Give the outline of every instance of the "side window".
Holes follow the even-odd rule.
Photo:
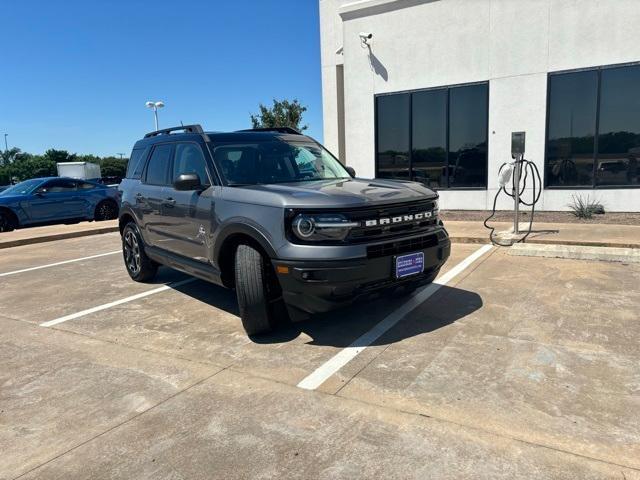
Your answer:
[[[47,183],[38,189],[38,193],[59,193],[75,191],[76,189],[76,182],[72,180],[61,179],[59,180],[53,180]]]
[[[84,182],[79,182],[78,185],[78,189],[81,190],[85,191],[94,189],[95,187],[96,189],[96,185],[90,183]]]
[[[205,158],[201,149],[197,144],[191,143],[178,143],[176,147],[174,160],[172,181],[175,181],[179,175],[184,174],[194,173],[198,175],[202,184],[207,186],[210,185],[209,177],[207,173]]]
[[[145,183],[153,185],[157,185],[164,186],[169,184],[168,177],[168,172],[170,164],[173,145],[169,144],[155,146],[147,167]]]
[[[127,166],[126,178],[135,179],[140,179],[144,168],[144,164],[149,152],[149,147],[144,148],[137,148],[133,149],[129,160]]]
[[[216,147],[214,150],[214,160],[222,171],[225,178],[230,184],[240,184],[245,183],[249,184],[256,183],[258,179],[258,156],[256,147],[249,145],[241,145],[237,146],[230,146]]]

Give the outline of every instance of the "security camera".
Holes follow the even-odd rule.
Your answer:
[[[359,36],[363,45],[369,45],[368,41],[371,39],[372,39],[373,35],[372,33],[365,32],[361,32],[360,31]]]

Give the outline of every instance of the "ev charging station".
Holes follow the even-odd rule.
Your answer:
[[[490,239],[494,245],[509,246],[519,242],[524,242],[531,232],[536,204],[539,200],[542,190],[542,183],[538,168],[534,163],[524,158],[525,151],[526,131],[511,132],[511,150],[512,162],[506,162],[501,165],[498,175],[499,188],[494,198],[492,213],[484,222],[484,226],[490,230]],[[501,192],[513,198],[514,202],[514,222],[512,231],[495,234],[495,228],[488,225],[489,220],[495,215],[497,201]],[[520,204],[531,207],[531,213],[528,231],[524,233],[519,231]],[[523,200],[523,196],[526,192],[527,182],[530,176],[533,183],[531,203]],[[511,180],[511,191],[507,191],[507,186]]]

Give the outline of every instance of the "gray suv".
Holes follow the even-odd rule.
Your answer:
[[[417,182],[358,179],[351,168],[343,165],[317,142],[291,128],[257,129],[226,133],[205,133],[198,124],[151,132],[136,143],[131,156],[126,177],[120,185],[122,200],[119,219],[125,265],[131,278],[137,281],[149,281],[154,277],[160,263],[216,284],[235,289],[244,328],[249,335],[270,331],[282,319],[294,321],[385,292],[410,293],[420,285],[433,281],[450,252],[450,241],[438,214],[437,194]]]

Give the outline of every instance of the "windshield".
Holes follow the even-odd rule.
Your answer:
[[[42,179],[31,179],[19,183],[8,188],[0,193],[0,195],[6,195],[27,194],[31,192],[35,187],[42,183]]]
[[[214,158],[216,163],[229,185],[248,185],[299,182],[318,180],[351,178],[341,163],[319,145],[312,142],[300,142],[290,143],[280,140],[249,143],[219,144],[214,148]]]

